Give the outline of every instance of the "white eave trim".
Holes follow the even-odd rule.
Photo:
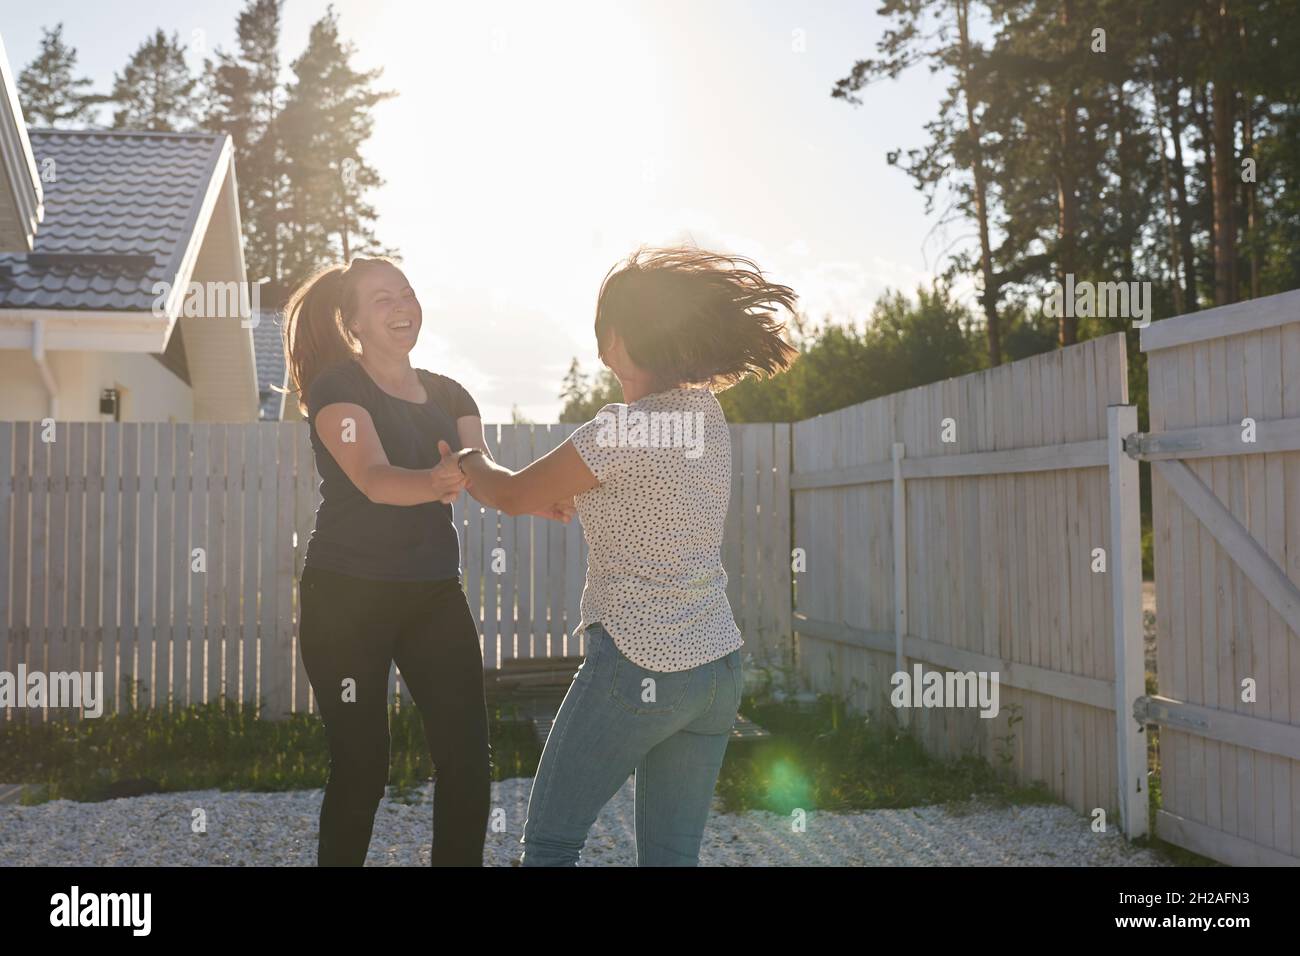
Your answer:
[[[179,316],[210,223],[225,181],[232,167],[233,147],[231,139],[227,134],[223,139],[201,202],[193,219],[188,225],[189,230],[185,248],[175,269],[175,274],[171,277],[173,284],[165,304],[169,322],[174,323]],[[244,282],[245,276],[232,277],[237,281]]]
[[[44,349],[51,350],[162,353],[165,349],[171,321],[165,316],[156,316],[149,312],[111,312],[23,309],[0,309],[0,349],[30,349],[34,327],[38,322],[44,326]]]

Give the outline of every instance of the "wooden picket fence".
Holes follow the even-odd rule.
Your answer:
[[[271,714],[307,708],[309,688],[293,645],[296,604],[295,581],[315,505],[314,477],[305,424],[57,423],[51,433],[37,423],[0,423],[0,475],[10,476],[0,494],[0,574],[4,669],[12,673],[20,661],[30,670],[103,672],[111,710],[181,706],[219,700],[252,704],[263,698]],[[51,720],[77,716],[76,711],[49,709]]]
[[[1149,360],[1152,434],[1138,434],[1121,333],[793,423],[731,425],[733,483],[723,551],[729,598],[753,659],[798,670],[807,688],[838,694],[859,710],[900,718],[938,755],[978,754],[1089,814],[1105,809],[1131,838],[1147,832],[1147,728],[1158,726],[1164,803],[1156,823],[1163,838],[1230,863],[1300,863],[1300,506],[1300,295],[1300,291],[1155,323],[1141,335]],[[0,423],[0,669],[104,671],[113,710],[226,701],[276,717],[314,709],[296,645],[297,580],[319,497],[305,424],[60,424],[51,436],[37,423]],[[580,655],[585,650],[576,628],[586,557],[579,525],[497,514],[463,498],[456,508],[465,588],[479,623],[486,668],[515,659]],[[1001,691],[998,718],[982,719],[975,708],[895,709],[891,677],[916,663],[931,671],[996,673]],[[1158,693],[1145,691],[1137,462],[1152,462],[1158,608]],[[573,425],[501,425],[486,429],[493,454],[507,465],[523,466],[563,442]],[[0,720],[35,715],[9,708]],[[395,675],[394,695],[410,700]],[[44,719],[76,717],[50,709]]]
[[[0,433],[0,671],[103,672],[112,711],[225,701],[251,707],[260,701],[267,717],[314,710],[311,691],[297,648],[297,583],[320,496],[306,424],[56,423],[3,422]],[[576,629],[587,555],[579,523],[502,515],[463,496],[453,510],[461,534],[463,583],[479,622],[485,668],[513,658],[575,656],[585,651]],[[732,425],[733,483],[725,546],[729,599],[753,658],[789,662],[789,465],[788,425]],[[563,442],[574,425],[489,425],[485,430],[494,456],[509,466],[523,466]],[[75,719],[77,710],[0,710],[0,719]],[[396,671],[391,678],[398,705],[410,698]]]

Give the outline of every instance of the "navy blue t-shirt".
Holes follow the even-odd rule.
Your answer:
[[[362,578],[381,580],[436,580],[460,577],[459,538],[453,523],[451,506],[436,501],[408,507],[372,503],[351,481],[318,436],[315,423],[317,410],[327,405],[344,402],[359,405],[368,411],[391,465],[414,469],[433,468],[441,459],[436,445],[441,438],[454,450],[462,446],[455,427],[458,417],[481,415],[471,395],[453,379],[421,369],[416,370],[428,397],[423,404],[394,397],[380,388],[358,362],[348,359],[321,372],[307,389],[307,416],[322,498],[304,560],[305,565]]]

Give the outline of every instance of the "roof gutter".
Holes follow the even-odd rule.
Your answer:
[[[31,349],[37,323],[43,324],[43,344],[46,351],[163,352],[167,343],[168,319],[145,312],[119,312],[43,309],[9,309],[0,307],[0,349]]]
[[[57,419],[58,413],[58,387],[46,354],[46,335],[44,319],[35,319],[32,324],[32,339],[31,352],[48,396],[48,414],[51,419]]]

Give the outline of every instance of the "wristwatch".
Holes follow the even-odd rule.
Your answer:
[[[470,455],[475,454],[482,454],[483,450],[479,448],[467,448],[458,453],[457,458],[457,467],[464,475],[463,463],[464,459]]]

